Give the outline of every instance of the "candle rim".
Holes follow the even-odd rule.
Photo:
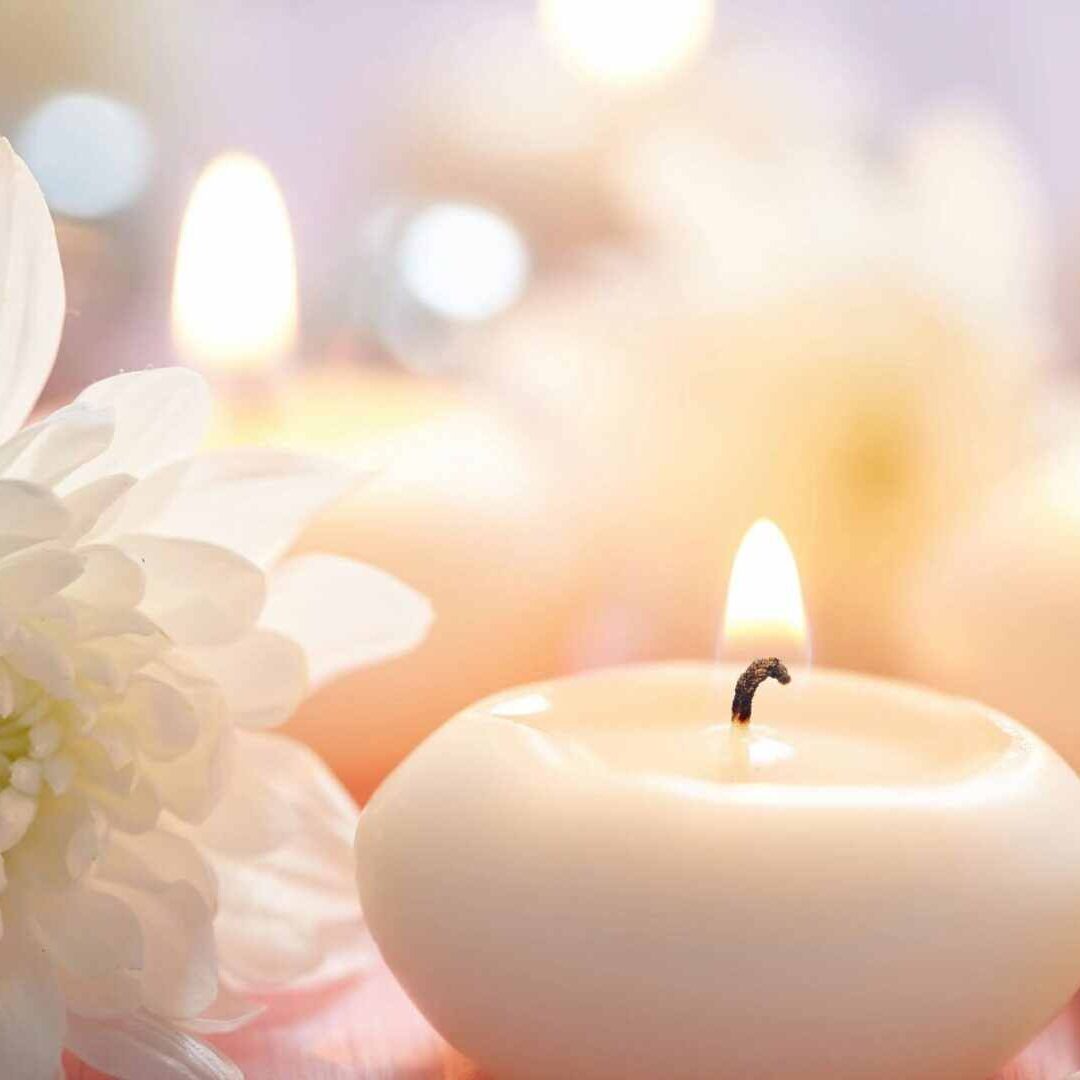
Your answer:
[[[973,700],[924,687],[899,679],[836,669],[814,669],[802,678],[849,690],[873,691],[924,714],[928,705],[984,723],[1001,748],[995,753],[984,754],[968,772],[909,783],[800,783],[697,778],[660,770],[630,769],[610,764],[592,753],[566,752],[568,742],[536,722],[536,714],[499,714],[493,710],[500,704],[524,698],[546,699],[552,688],[569,683],[601,682],[619,676],[678,678],[715,674],[719,703],[742,669],[739,664],[688,660],[599,668],[556,679],[532,683],[488,696],[455,715],[436,735],[458,732],[465,725],[481,724],[514,729],[520,753],[564,770],[580,769],[617,786],[640,786],[660,794],[678,794],[720,805],[836,807],[938,806],[960,800],[968,804],[1002,801],[1022,787],[1030,771],[1049,768],[1066,771],[1074,782],[1080,782],[1068,765],[1037,735],[1000,711]],[[763,707],[759,730],[773,734]],[[716,726],[730,728],[730,719],[718,711]],[[795,684],[780,693],[790,694]]]

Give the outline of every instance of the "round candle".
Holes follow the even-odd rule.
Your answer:
[[[795,673],[791,685],[759,688],[750,723],[732,723],[729,702],[742,667],[686,663],[614,669],[509,691],[465,710],[428,739],[391,775],[364,810],[357,836],[359,889],[371,933],[406,991],[443,1037],[501,1080],[764,1077],[982,1080],[1044,1025],[1080,983],[1080,779],[1030,731],[984,706],[890,682],[837,672]]]

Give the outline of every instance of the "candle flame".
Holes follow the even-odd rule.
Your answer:
[[[729,582],[722,637],[722,653],[733,660],[775,654],[790,663],[808,659],[809,637],[799,574],[793,553],[781,530],[773,521],[763,518],[755,522],[746,533],[734,558]]]
[[[297,287],[294,249],[289,218],[281,191],[266,165],[250,155],[234,151],[217,156],[199,176],[184,216],[177,253],[172,303],[172,323],[175,343],[186,359],[197,366],[231,375],[258,372],[279,367],[295,347],[297,331]]]

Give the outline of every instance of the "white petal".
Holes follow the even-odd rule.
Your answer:
[[[265,1005],[251,1002],[241,996],[225,990],[219,990],[218,997],[212,1005],[198,1017],[180,1023],[183,1028],[195,1034],[221,1034],[233,1032],[260,1016],[266,1009]]]
[[[0,716],[9,716],[15,710],[16,692],[13,677],[7,668],[0,667]]]
[[[138,1010],[140,1003],[140,990],[137,972],[126,969],[117,969],[103,976],[94,978],[83,978],[61,968],[57,970],[57,977],[68,1011],[82,1017],[94,1019],[104,1019],[123,1016]]]
[[[101,454],[111,443],[115,431],[112,410],[73,404],[55,412],[32,426],[25,428],[0,448],[0,474],[10,478],[24,479],[50,488],[77,468]]]
[[[36,893],[31,909],[39,941],[54,961],[75,975],[85,978],[99,978],[121,968],[139,968],[142,963],[142,939],[138,923],[131,909],[119,899],[87,888],[74,888],[63,891]]]
[[[194,704],[176,688],[151,677],[140,674],[133,678],[120,711],[138,738],[139,751],[157,760],[171,760],[192,749],[199,734],[199,718]]]
[[[36,547],[0,559],[0,607],[24,613],[36,608],[41,602],[53,596],[75,582],[83,573],[83,560],[68,550],[58,548]]]
[[[353,668],[373,664],[407,652],[425,638],[433,618],[430,604],[419,593],[381,570],[337,556],[315,554],[291,559],[273,572],[261,624],[299,642],[307,656],[312,689]]]
[[[43,771],[41,762],[25,757],[17,760],[12,764],[10,774],[10,785],[28,796],[37,796],[41,788]]]
[[[186,838],[160,827],[142,835],[115,834],[111,836],[108,851],[97,866],[103,878],[111,882],[143,889],[184,880],[195,887],[211,910],[217,910],[217,886],[213,871],[197,847]]]
[[[61,889],[70,886],[72,880],[82,876],[100,852],[102,839],[88,800],[81,792],[71,791],[62,798],[44,801],[34,826],[33,842],[19,849],[20,874],[36,885],[46,888]]]
[[[63,1004],[49,960],[24,927],[14,924],[6,928],[0,943],[0,1076],[7,1078],[26,1078],[30,1080],[53,1076],[58,1068],[64,1036],[64,1017]]]
[[[179,881],[159,888],[138,889],[121,886],[106,886],[129,905],[138,919],[143,939],[142,994],[144,1007],[156,1015],[177,1018],[193,1018],[208,1008],[217,996],[217,961],[213,924],[213,912],[195,887],[186,881]]]
[[[81,538],[97,525],[102,516],[116,507],[137,482],[135,477],[120,472],[94,480],[74,490],[64,498],[63,502],[71,515],[71,525],[65,538],[70,544]]]
[[[330,951],[346,941],[355,947],[351,969],[355,971],[371,958],[364,936],[352,868],[351,848],[359,810],[319,758],[308,748],[287,737],[260,733],[238,733],[234,782],[218,810],[194,835],[208,848],[219,879],[218,941],[223,969],[243,985],[262,987],[314,977],[323,971]],[[244,852],[244,841],[270,838],[257,835],[264,815],[277,819],[279,830],[272,847]]]
[[[40,683],[44,689],[57,698],[68,699],[74,695],[74,668],[68,651],[50,637],[24,624],[18,627],[5,643],[3,655],[20,674],[33,681]]]
[[[37,809],[37,800],[9,786],[0,791],[0,853],[6,852],[21,840],[33,822]]]
[[[273,563],[291,547],[305,525],[318,511],[364,479],[365,475],[334,462],[271,449],[234,449],[199,455],[174,477],[162,478],[172,484],[171,496],[135,528],[155,534],[202,540],[228,547],[264,567]]]
[[[105,539],[110,540],[120,535],[145,532],[148,523],[156,519],[183,484],[184,477],[197,458],[188,458],[162,467],[146,476],[138,478],[125,497],[104,513],[88,537],[97,540]]]
[[[153,829],[159,818],[162,804],[155,787],[148,779],[139,776],[129,794],[121,794],[88,783],[79,785],[91,795],[95,806],[103,812],[112,826],[123,831],[138,834]]]
[[[42,769],[45,782],[55,795],[62,795],[69,789],[74,773],[74,762],[67,754],[55,754],[43,763]]]
[[[0,555],[31,543],[59,537],[68,529],[71,519],[69,512],[59,498],[50,490],[23,480],[0,479]]]
[[[237,639],[253,626],[264,603],[265,577],[254,564],[224,548],[197,541],[129,534],[115,543],[140,565],[146,577],[146,592],[140,607],[178,644],[211,646],[226,644]]]
[[[128,608],[138,606],[145,592],[145,579],[142,569],[134,559],[111,545],[101,544],[78,548],[78,556],[83,562],[82,575],[64,592],[68,598],[77,599],[95,607]]]
[[[272,631],[255,630],[232,644],[216,649],[190,650],[191,657],[222,689],[232,722],[246,728],[263,728],[278,725],[288,719],[308,694],[306,655],[296,643]]]
[[[188,822],[202,822],[220,801],[222,792],[228,784],[233,746],[233,730],[231,725],[220,722],[205,726],[196,745],[189,753],[174,761],[162,763],[147,758],[143,763],[143,770],[154,786],[162,805],[182,820]]]
[[[115,433],[109,450],[78,470],[68,483],[81,485],[102,476],[119,472],[143,477],[161,466],[191,455],[198,447],[204,436],[210,413],[210,399],[205,380],[195,372],[185,368],[162,368],[118,375],[91,385],[77,399],[77,404],[111,409],[115,417]]]
[[[294,984],[311,972],[317,970],[322,961],[323,955],[316,932],[292,916],[279,916],[259,910],[258,904],[226,905],[219,916],[217,924],[221,969],[233,983],[257,991],[265,991]]]
[[[85,1063],[118,1080],[243,1080],[242,1071],[208,1045],[164,1022],[143,1016],[131,1016],[108,1021],[93,1021],[71,1016],[68,1025],[67,1046]]]
[[[0,440],[8,437],[19,428],[34,405],[51,370],[60,338],[65,308],[64,286],[54,226],[41,191],[23,162],[14,153],[6,140],[0,140],[0,389]]]

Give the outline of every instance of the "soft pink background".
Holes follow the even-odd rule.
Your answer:
[[[249,1080],[487,1080],[475,1067],[451,1050],[430,1028],[402,992],[387,969],[380,964],[370,974],[348,986],[320,994],[275,999],[262,1019],[244,1032],[217,1040],[217,1044],[241,1066]],[[1080,1065],[1080,995],[1029,1047],[992,1080],[1061,1080]],[[70,1061],[68,1071],[69,1080],[98,1080],[99,1074]]]

